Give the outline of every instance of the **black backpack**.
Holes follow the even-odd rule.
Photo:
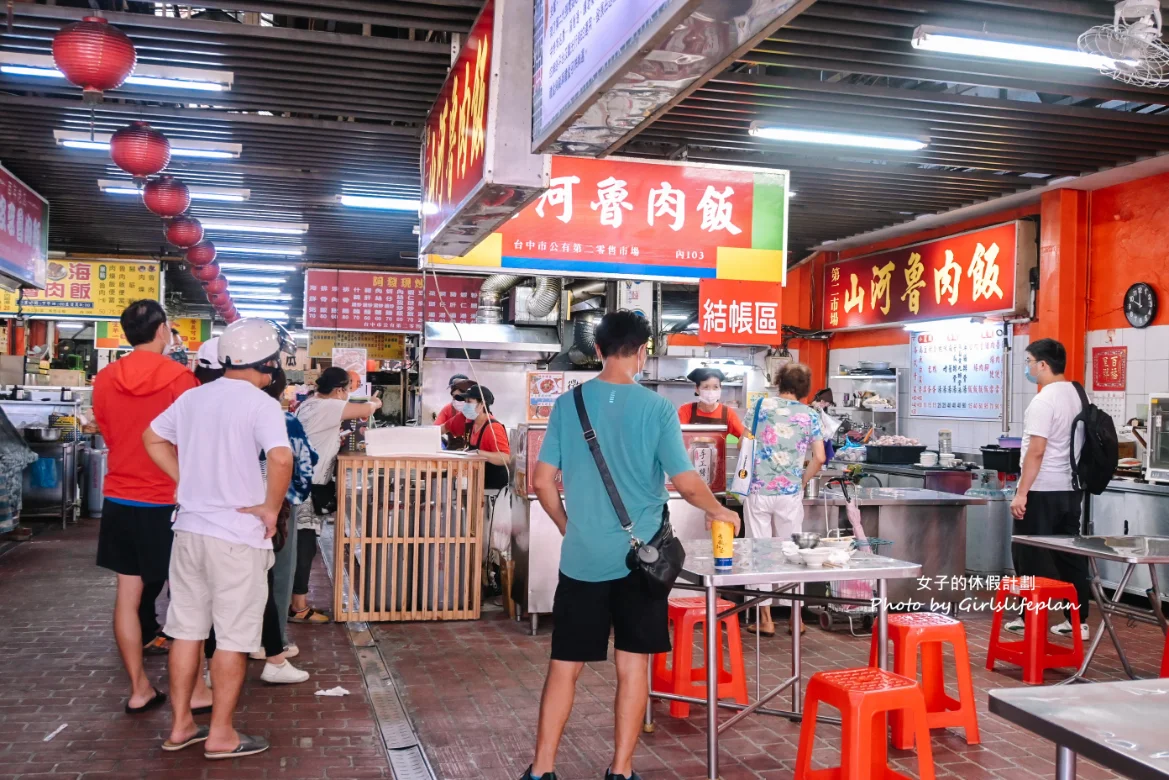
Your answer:
[[[1083,386],[1078,382],[1073,382],[1081,401],[1082,410],[1072,422],[1071,463],[1074,489],[1100,495],[1106,490],[1118,465],[1119,456],[1118,438],[1113,420],[1108,414],[1090,402]],[[1074,446],[1077,429],[1082,424],[1084,428],[1084,437],[1079,459],[1077,460]]]

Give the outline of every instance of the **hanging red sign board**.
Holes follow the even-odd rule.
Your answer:
[[[727,344],[753,344],[772,345],[781,343],[780,305],[783,286],[777,283],[751,282],[710,279],[703,279],[699,286],[699,339],[704,343]]]
[[[451,321],[461,323],[472,322],[477,311],[479,290],[483,280],[475,277],[442,277],[437,291],[432,281],[417,273],[392,273],[352,270],[307,269],[305,279],[305,328],[312,329],[417,333],[422,330],[423,321]]]
[[[1094,347],[1092,351],[1093,379],[1093,391],[1125,391],[1127,375],[1127,347],[1121,346],[1113,347]]]
[[[45,289],[48,248],[48,233],[49,203],[38,194],[6,170],[0,165],[0,274],[5,275],[25,286]]]
[[[822,299],[824,329],[839,330],[880,327],[905,323],[1014,312],[1027,304],[1027,274],[1036,262],[1033,222],[1018,221],[856,258],[829,263],[825,266]]]

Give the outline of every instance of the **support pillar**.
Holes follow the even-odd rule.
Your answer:
[[[1084,381],[1088,298],[1088,246],[1090,193],[1067,189],[1060,189],[1042,194],[1039,264],[1039,288],[1036,307],[1037,321],[1030,326],[1031,341],[1047,338],[1057,339],[1066,347],[1068,359],[1066,373],[1068,379]]]

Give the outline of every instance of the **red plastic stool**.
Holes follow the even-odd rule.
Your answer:
[[[956,726],[964,728],[967,744],[979,744],[980,740],[973,684],[964,628],[961,622],[945,615],[924,612],[889,615],[888,632],[894,646],[893,668],[896,673],[912,679],[916,679],[919,653],[921,657],[921,681],[926,703],[928,729],[935,729]],[[913,730],[910,723],[898,711],[890,716],[893,745],[901,750],[913,747]],[[943,649],[944,643],[950,643],[954,652],[958,693],[957,700],[946,694]],[[877,667],[879,639],[874,631],[871,644],[870,666]]]
[[[1021,666],[1025,684],[1041,685],[1047,668],[1079,667],[1083,658],[1083,645],[1079,630],[1072,630],[1073,645],[1071,649],[1049,640],[1047,605],[1053,602],[1067,602],[1070,606],[1071,622],[1076,628],[1080,624],[1076,590],[1072,584],[1043,577],[1004,577],[994,598],[994,611],[986,667],[993,672],[996,661],[1003,661]],[[1012,596],[1020,598],[1024,604],[1024,639],[1020,641],[1000,641],[1004,602]],[[1024,580],[1030,580],[1031,587],[1024,587]]]
[[[1165,646],[1160,671],[1160,677],[1169,678],[1169,633],[1167,633]]]
[[[915,679],[872,667],[815,673],[807,687],[794,780],[884,780],[888,778],[910,778],[888,767],[886,713],[902,711],[907,713],[917,738],[918,770],[920,780],[934,780],[935,776],[924,693]],[[841,766],[829,769],[811,770],[811,760],[814,744],[818,709],[821,702],[834,706],[841,712]]]
[[[705,698],[708,660],[706,666],[694,667],[693,662],[693,644],[696,625],[703,625],[704,649],[707,629],[705,598],[676,598],[669,601],[668,618],[673,630],[673,652],[672,665],[667,666],[667,654],[655,654],[653,662],[652,686],[655,691]],[[739,704],[747,704],[747,685],[738,615],[718,620],[718,636],[715,667],[718,671],[718,698],[732,698]],[[680,718],[689,717],[690,704],[671,701],[670,716]],[[721,634],[725,628],[729,658],[729,669],[724,667]],[[717,607],[719,612],[732,608],[735,604],[719,599]]]

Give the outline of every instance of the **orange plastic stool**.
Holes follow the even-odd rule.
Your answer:
[[[889,615],[888,632],[894,646],[893,668],[896,673],[912,679],[916,679],[919,653],[921,657],[921,681],[926,703],[928,729],[963,727],[968,744],[980,744],[980,738],[973,685],[964,627],[961,622],[945,615],[923,612]],[[893,745],[901,750],[913,747],[913,730],[908,720],[897,711],[890,715]],[[946,694],[943,649],[943,643],[950,643],[954,652],[958,693],[957,700]],[[874,631],[871,644],[870,667],[877,667],[879,639]]]
[[[1036,685],[1043,683],[1045,669],[1071,667],[1078,668],[1083,659],[1083,644],[1079,630],[1072,630],[1073,648],[1069,648],[1049,640],[1047,605],[1053,602],[1066,602],[1070,604],[1071,622],[1075,627],[1080,623],[1075,586],[1069,583],[1042,577],[1004,577],[994,599],[994,611],[986,667],[993,672],[996,661],[1003,661],[1022,666],[1024,683]],[[1000,641],[1000,635],[1003,618],[1003,607],[1008,597],[1019,597],[1024,602],[1024,639],[1020,641]],[[1032,580],[1031,587],[1025,589],[1023,580]]]
[[[913,725],[916,738],[919,780],[935,780],[935,776],[924,693],[915,679],[879,669],[870,667],[817,673],[808,682],[794,780],[884,780],[888,778],[910,778],[888,767],[886,713],[902,711]],[[834,706],[841,712],[841,765],[830,769],[811,770],[811,760],[814,744],[818,709],[821,702]]]
[[[706,640],[706,615],[705,598],[676,598],[669,601],[668,618],[673,630],[672,664],[667,667],[667,654],[655,654],[653,664],[652,686],[655,691],[705,698],[706,691],[707,669],[711,661],[706,658],[706,666],[694,667],[693,662],[693,646],[695,626],[703,625],[703,648]],[[738,615],[718,620],[718,638],[715,665],[718,675],[718,698],[732,698],[739,704],[747,704],[747,685]],[[670,716],[684,719],[689,716],[690,704],[683,702],[670,702]],[[725,628],[729,658],[729,668],[724,668],[721,634]],[[717,608],[720,612],[732,608],[735,604],[719,599]]]

